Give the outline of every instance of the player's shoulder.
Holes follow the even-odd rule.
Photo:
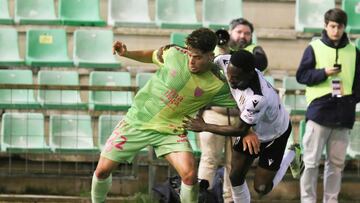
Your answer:
[[[229,54],[222,54],[218,55],[214,60],[214,63],[223,68],[227,66],[229,63],[231,55]]]

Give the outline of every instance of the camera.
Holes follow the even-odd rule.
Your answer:
[[[215,33],[218,39],[218,41],[217,45],[221,46],[227,44],[227,42],[230,40],[230,36],[227,30],[223,29],[220,29],[215,32]]]
[[[332,66],[339,70],[341,70],[341,64],[335,64]]]

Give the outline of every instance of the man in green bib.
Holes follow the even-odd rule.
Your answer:
[[[346,152],[349,140],[349,131],[353,127],[355,119],[355,107],[360,97],[360,56],[359,51],[349,40],[345,30],[347,22],[347,15],[342,9],[334,8],[326,12],[324,17],[325,21],[325,29],[323,30],[321,39],[313,40],[305,51],[296,75],[298,82],[306,85],[306,97],[308,105],[306,116],[306,129],[302,140],[303,144],[303,159],[305,167],[300,181],[301,191],[301,203],[315,203],[317,199],[316,195],[320,159],[325,147],[326,151],[326,158],[324,166],[324,182],[323,203],[333,203],[338,202],[338,196],[341,186],[342,171],[345,165]]]
[[[174,46],[166,49],[143,51],[128,51],[125,45],[118,41],[114,43],[113,48],[118,55],[143,62],[157,64],[159,68],[155,74],[137,94],[134,99],[134,103],[127,113],[125,117],[115,128],[108,140],[101,155],[93,177],[91,194],[93,202],[101,202],[105,201],[107,193],[111,187],[111,173],[121,161],[131,162],[139,151],[149,145],[153,147],[157,156],[165,158],[176,170],[182,179],[180,198],[182,203],[194,203],[198,201],[198,193],[196,163],[185,131],[182,126],[182,121],[186,115],[194,115],[202,108],[208,104],[223,106],[232,106],[236,105],[229,91],[229,87],[216,66],[212,63],[214,56],[213,51],[217,42],[217,38],[214,32],[205,28],[201,28],[192,32],[186,39],[186,49]]]

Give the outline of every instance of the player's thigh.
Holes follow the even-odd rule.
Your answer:
[[[245,179],[245,177],[251,166],[256,156],[251,155],[240,151],[234,150],[233,151],[231,159],[231,164],[230,179],[233,186],[235,186],[242,185]]]

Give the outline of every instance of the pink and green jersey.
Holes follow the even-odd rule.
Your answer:
[[[130,124],[141,130],[154,130],[162,133],[177,134],[183,132],[182,121],[186,115],[192,116],[197,113],[199,109],[205,106],[209,103],[214,106],[226,106],[230,107],[237,106],[231,95],[227,83],[219,79],[213,72],[209,71],[199,74],[194,74],[189,71],[188,66],[188,57],[183,49],[176,47],[172,47],[163,53],[164,63],[160,63],[157,59],[156,54],[156,50],[153,54],[153,62],[159,65],[159,69],[156,73],[136,95],[132,106],[127,113],[125,120]]]

